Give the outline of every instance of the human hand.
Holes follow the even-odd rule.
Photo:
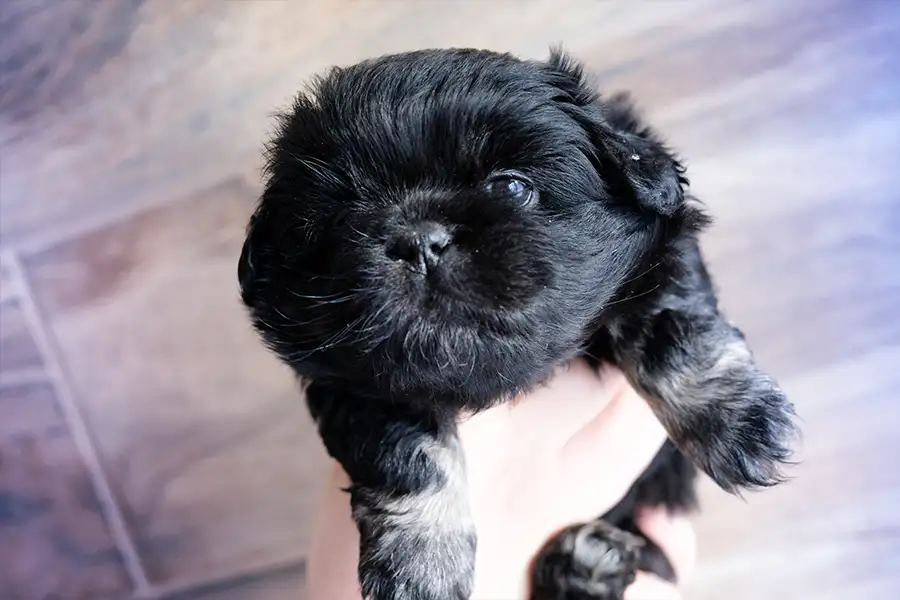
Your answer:
[[[467,462],[470,506],[479,534],[473,600],[527,599],[529,564],[541,546],[558,530],[573,523],[592,520],[614,506],[649,463],[667,436],[651,411],[618,371],[606,369],[599,375],[580,359],[560,370],[549,384],[512,403],[502,405],[462,420],[459,431]],[[350,515],[349,497],[341,491],[350,481],[336,464],[317,513],[307,568],[307,592],[309,600],[361,600],[357,579],[358,533]],[[639,516],[641,529],[668,554],[682,582],[689,576],[694,560],[694,533],[686,519],[667,516],[664,511],[652,511]],[[627,600],[662,600],[680,598],[675,588],[642,573],[627,592]]]

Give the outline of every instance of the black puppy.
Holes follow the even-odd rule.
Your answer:
[[[639,567],[672,578],[668,560],[637,531],[632,520],[638,506],[661,504],[678,511],[694,507],[694,463],[728,491],[778,483],[780,466],[789,459],[793,409],[774,381],[757,368],[742,334],[721,315],[696,239],[708,220],[688,195],[682,167],[637,117],[625,97],[602,98],[585,82],[581,67],[557,52],[546,62],[523,61],[505,54],[473,50],[427,50],[384,57],[328,72],[284,114],[270,149],[266,188],[250,223],[238,270],[242,296],[265,343],[307,382],[306,398],[328,452],[349,473],[353,515],[361,535],[359,575],[364,595],[374,600],[461,600],[470,597],[477,540],[467,501],[466,472],[454,425],[460,412],[484,409],[541,384],[556,367],[580,354],[618,365],[644,395],[672,438],[621,504],[599,521],[565,530],[543,550],[535,569],[533,598],[618,599]]]

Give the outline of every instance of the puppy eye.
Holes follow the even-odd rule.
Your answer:
[[[532,184],[521,175],[505,173],[494,177],[487,184],[487,191],[492,197],[506,199],[514,201],[524,206],[532,203],[537,195]]]

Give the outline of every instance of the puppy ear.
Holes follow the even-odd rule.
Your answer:
[[[672,215],[684,202],[684,188],[688,183],[681,164],[648,127],[643,125],[628,95],[620,94],[598,102],[609,131],[600,141],[614,168],[619,169],[639,204],[662,215]]]
[[[595,166],[614,197],[635,202],[638,206],[662,215],[672,215],[684,202],[684,187],[688,182],[684,175],[684,168],[656,137],[652,131],[642,123],[629,97],[623,94],[604,99],[586,80],[582,66],[559,49],[553,49],[547,64],[551,83],[562,93],[556,98],[588,133],[593,147],[589,150]]]

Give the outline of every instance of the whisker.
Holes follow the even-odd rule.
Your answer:
[[[351,278],[346,275],[337,275],[333,276],[319,275],[309,276],[310,281],[320,280],[327,281],[345,281]]]
[[[348,333],[358,324],[359,318],[355,318],[334,335],[323,343],[315,348],[298,356],[296,355],[289,355],[289,360],[299,362],[305,360],[314,354],[331,348],[345,341]]]
[[[297,297],[309,299],[325,299],[332,298],[340,296],[342,292],[331,294],[327,294],[319,295],[311,294],[313,295],[302,294],[293,290],[289,288],[286,288],[291,294]]]
[[[335,302],[342,302],[355,298],[354,294],[343,295],[339,293],[327,295],[309,295],[301,294],[289,288],[284,288],[293,296],[298,298],[312,300],[324,300],[324,303]]]
[[[612,306],[624,302],[636,299],[651,293],[661,286],[658,284],[652,288],[644,291],[640,293],[617,300],[606,304],[605,307]]]
[[[621,286],[631,283],[643,277],[648,274],[656,268],[661,265],[661,261],[656,263],[641,273],[627,280],[623,281],[620,285]]]
[[[352,225],[348,225],[349,229],[361,237],[361,238],[369,240],[374,240],[375,238],[368,234],[358,230],[357,228]]]

